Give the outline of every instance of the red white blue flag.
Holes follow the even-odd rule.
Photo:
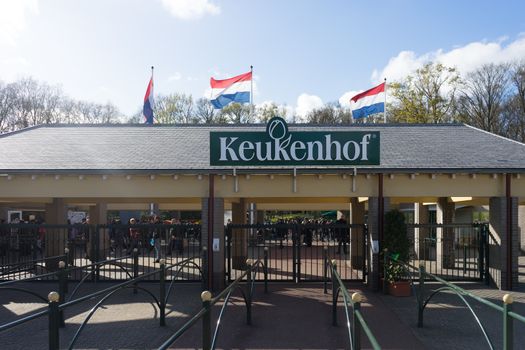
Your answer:
[[[152,76],[149,82],[144,99],[143,114],[145,119],[145,123],[148,124],[153,124],[154,118],[153,112],[154,102],[154,94],[153,87],[154,89],[153,80],[153,76]]]
[[[220,109],[232,102],[245,103],[249,103],[250,101],[251,84],[252,78],[252,72],[248,72],[228,79],[221,80],[217,80],[212,77],[210,83],[212,90],[210,101],[216,109]]]
[[[386,82],[379,85],[352,97],[350,101],[350,107],[352,111],[352,115],[354,119],[366,117],[373,114],[380,113],[384,112],[385,108],[385,88]]]

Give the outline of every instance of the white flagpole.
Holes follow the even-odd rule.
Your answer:
[[[154,124],[154,122],[155,116],[153,112],[155,100],[154,95],[154,89],[155,91],[153,78],[154,72],[154,66],[151,66],[151,73],[152,89],[151,93],[153,97],[153,105],[151,107],[153,115],[152,124]]]
[[[251,81],[250,79],[251,84],[250,99],[250,105],[251,115],[253,118],[254,114],[253,96],[253,65],[250,66],[251,77]]]
[[[387,89],[386,78],[385,76],[384,81],[385,86],[384,89],[385,94],[384,103],[384,122],[386,125],[387,121],[386,115],[387,107]]]

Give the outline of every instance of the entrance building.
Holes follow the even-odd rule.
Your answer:
[[[463,124],[406,125],[402,124],[370,124],[330,126],[288,125],[281,118],[274,118],[266,125],[50,125],[33,127],[0,136],[0,219],[7,221],[12,212],[20,212],[23,221],[26,212],[44,219],[47,224],[67,224],[67,211],[88,213],[91,224],[107,225],[108,211],[118,210],[151,211],[201,211],[200,247],[207,247],[210,278],[216,288],[221,288],[228,278],[232,279],[248,258],[262,257],[266,251],[270,260],[270,277],[277,280],[318,280],[322,275],[323,254],[338,260],[345,279],[365,281],[371,288],[378,288],[380,274],[379,259],[384,231],[384,215],[389,209],[398,208],[411,213],[414,224],[408,233],[413,242],[412,256],[420,262],[429,262],[443,271],[465,270],[469,263],[472,238],[458,223],[470,225],[476,220],[467,208],[480,208],[489,214],[478,218],[488,221],[490,259],[489,273],[494,284],[503,289],[511,289],[518,284],[518,257],[525,243],[525,145]],[[266,227],[263,221],[265,211],[336,211],[346,214],[346,225],[328,227],[318,222],[288,222]],[[68,234],[56,232],[46,236],[46,255],[56,255],[64,250],[66,240],[52,236]],[[337,255],[339,230],[346,230],[349,240],[346,255],[343,248]],[[110,238],[103,234],[98,237],[100,247]],[[226,226],[225,212],[231,212],[231,224]],[[432,219],[441,227],[425,227]]]

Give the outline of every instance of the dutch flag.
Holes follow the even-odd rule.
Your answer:
[[[228,79],[221,80],[217,80],[212,77],[210,80],[210,84],[212,89],[210,101],[216,109],[220,109],[232,102],[245,103],[250,103],[250,96],[252,76],[252,72],[248,72]]]
[[[386,82],[379,85],[352,97],[350,101],[350,107],[352,111],[352,115],[355,120],[360,118],[367,117],[372,114],[381,113],[385,111],[385,88]]]
[[[145,123],[148,124],[153,124],[154,118],[153,111],[154,103],[153,80],[153,76],[152,76],[149,82],[146,93],[144,99],[143,114],[145,119]]]

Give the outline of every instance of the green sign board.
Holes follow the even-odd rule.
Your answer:
[[[274,117],[267,124],[266,132],[210,132],[210,165],[217,166],[292,166],[315,165],[380,165],[380,135],[378,131],[309,131],[293,132],[289,131],[285,120],[279,117]]]

